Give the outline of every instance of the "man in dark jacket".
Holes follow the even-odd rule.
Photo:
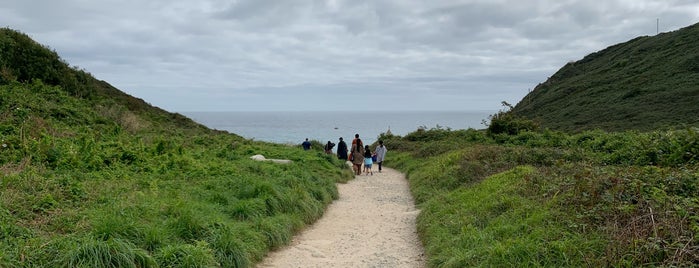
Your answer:
[[[337,155],[339,159],[347,160],[348,158],[348,149],[346,143],[344,142],[342,137],[339,138],[339,139],[337,151]]]
[[[307,137],[304,142],[302,144],[303,149],[305,150],[309,150],[311,148],[311,144],[308,139]]]

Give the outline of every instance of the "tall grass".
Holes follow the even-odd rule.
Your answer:
[[[554,131],[522,132],[515,135],[463,130],[451,131],[440,129],[423,130],[403,136],[381,136],[391,153],[386,163],[407,173],[412,193],[422,211],[418,218],[418,231],[426,247],[429,267],[500,267],[525,266],[529,267],[664,266],[691,266],[699,262],[697,238],[699,202],[699,159],[696,128],[669,131],[608,133],[601,131],[590,131],[572,135]]]
[[[0,267],[181,267],[250,267],[269,250],[288,242],[291,234],[321,216],[327,204],[337,197],[336,182],[345,182],[353,177],[344,163],[317,150],[305,151],[296,147],[246,140],[237,135],[208,129],[181,115],[167,112],[128,95],[84,71],[71,67],[54,52],[21,33],[3,27],[0,34],[0,173]],[[286,165],[252,161],[249,156],[262,154],[269,158],[291,159],[293,163]]]
[[[220,267],[209,245],[205,242],[200,241],[194,244],[186,244],[168,245],[161,248],[159,250],[155,255],[158,262],[158,267]]]
[[[58,89],[37,81],[31,84],[0,85],[0,145],[0,169],[3,173],[0,190],[0,267],[148,267],[153,266],[176,267],[184,266],[207,267],[250,267],[262,258],[267,251],[288,243],[293,233],[322,216],[325,208],[338,195],[335,183],[348,181],[353,176],[342,162],[317,150],[305,151],[296,147],[245,140],[235,135],[205,131],[196,132],[165,128],[157,124],[133,124],[140,120],[150,121],[123,108],[95,109]],[[253,161],[248,157],[260,153],[270,158],[291,159],[293,163],[284,165]],[[124,113],[131,119],[124,121]]]
[[[63,267],[90,267],[94,268],[107,267],[157,267],[153,258],[144,250],[138,248],[127,241],[115,238],[111,238],[106,240],[96,239],[87,237],[78,241],[78,245],[64,256]]]

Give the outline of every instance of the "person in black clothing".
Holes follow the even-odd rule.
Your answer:
[[[307,137],[304,142],[302,144],[303,149],[305,150],[309,150],[311,148],[311,144],[308,139]]]
[[[338,159],[348,160],[348,149],[346,143],[344,142],[342,137],[339,138],[339,139],[337,151],[337,155]]]
[[[328,141],[324,148],[325,152],[328,154],[332,154],[332,149],[334,148],[335,144],[330,141]]]

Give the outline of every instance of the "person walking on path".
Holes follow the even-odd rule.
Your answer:
[[[352,146],[356,144],[358,139],[359,139],[359,134],[355,134],[351,144],[350,146]]]
[[[365,145],[364,150],[365,150],[364,155],[364,171],[366,175],[373,175],[372,167],[373,161],[372,154],[370,150],[369,145]]]
[[[344,141],[342,137],[340,137],[339,140],[338,144],[337,153],[338,159],[345,160],[349,159],[348,158],[348,150],[347,145]]]
[[[387,149],[384,145],[382,140],[379,140],[379,145],[375,148],[375,152],[378,166],[378,171],[381,172],[382,170],[382,164],[384,160]]]
[[[356,175],[361,175],[362,170],[361,169],[361,168],[364,163],[364,148],[363,143],[360,138],[355,138],[356,142],[352,145],[351,150],[351,160],[353,164],[353,168],[355,172]]]
[[[303,149],[305,150],[309,150],[311,148],[311,144],[308,139],[307,137],[304,142],[302,144]]]

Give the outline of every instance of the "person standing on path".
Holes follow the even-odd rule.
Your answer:
[[[354,167],[353,149],[354,147],[357,143],[358,138],[359,140],[359,134],[355,134],[354,137],[354,138],[351,143],[350,148],[351,149],[348,156],[348,160],[351,162],[353,162],[353,169]],[[356,172],[355,173],[356,175]]]
[[[366,175],[373,175],[372,167],[373,161],[372,154],[370,150],[369,145],[365,145],[364,150],[365,150],[364,155],[364,171]]]
[[[362,170],[361,169],[361,168],[364,163],[364,150],[363,143],[360,138],[356,138],[354,143],[351,148],[351,154],[353,166],[356,175],[361,175]]]
[[[344,141],[342,137],[339,138],[337,153],[338,159],[345,160],[349,159],[348,158],[348,150],[347,145]]]
[[[384,145],[382,140],[379,140],[379,145],[375,148],[375,152],[377,160],[378,166],[378,171],[381,172],[382,170],[382,164],[384,160],[387,149]]]

